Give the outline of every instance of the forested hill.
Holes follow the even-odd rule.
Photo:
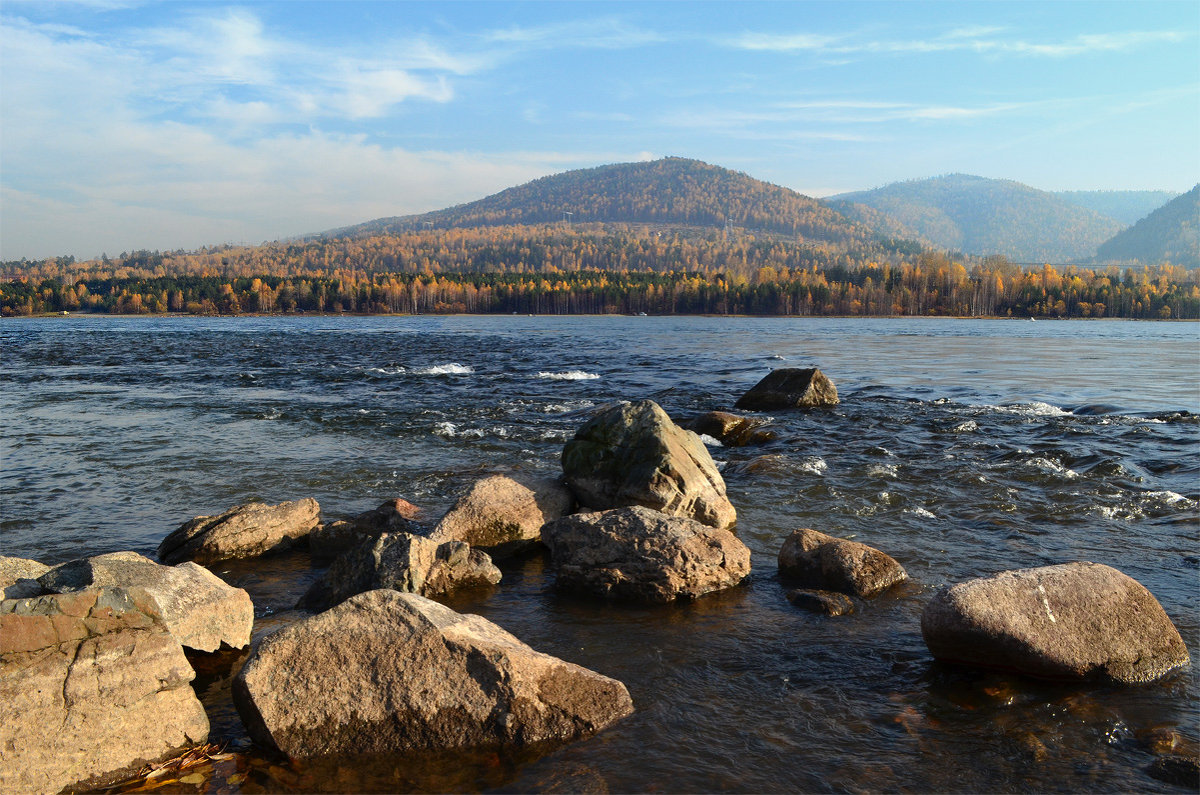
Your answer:
[[[1055,191],[1055,195],[1071,203],[1113,219],[1127,226],[1132,225],[1181,194],[1175,192],[1165,191],[1103,190],[1105,191]]]
[[[1058,196],[1014,181],[955,174],[935,178],[895,183],[875,190],[838,195],[830,199],[831,206],[887,236],[912,238],[939,248],[979,255],[1001,255],[1018,262],[1082,262],[1094,257],[1097,247],[1123,228],[1120,222],[1067,201]]]
[[[1099,247],[1096,259],[1103,262],[1117,261],[1130,262],[1167,262],[1189,268],[1200,267],[1200,183],[1191,190],[1156,210],[1133,226],[1121,232]]]
[[[429,225],[437,228],[543,224],[569,221],[573,223],[642,223],[717,228],[724,228],[728,220],[735,228],[755,233],[773,233],[809,242],[857,245],[874,240],[873,231],[850,220],[825,204],[786,188],[756,180],[744,174],[691,159],[670,157],[650,162],[623,163],[566,172],[541,178],[471,203],[424,214],[380,219],[326,233],[324,237],[365,236],[419,229]]]

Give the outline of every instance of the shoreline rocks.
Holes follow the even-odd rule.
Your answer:
[[[257,503],[237,506],[217,516],[198,516],[180,526],[160,543],[156,554],[161,562],[171,565],[190,560],[205,565],[231,559],[254,557],[291,548],[305,541],[308,535],[319,523],[319,505],[314,498],[304,499],[272,505]]]
[[[734,408],[761,411],[832,406],[838,404],[839,400],[836,388],[832,381],[817,368],[781,368],[772,371],[738,399]]]
[[[461,588],[494,585],[500,581],[501,573],[487,554],[459,541],[438,542],[434,540],[405,533],[383,533],[375,540],[366,542],[335,560],[326,573],[299,600],[297,607],[317,611],[332,607],[359,593],[380,589],[390,589],[427,596],[443,594]]]
[[[1153,595],[1135,580],[1107,565],[1080,562],[1006,572],[960,583],[937,593],[922,613],[921,626],[925,643],[935,658],[947,662],[1015,671],[1039,678],[1073,681],[1089,680],[1127,684],[1151,682],[1188,663],[1190,658],[1178,631]]]
[[[190,684],[194,675],[181,646],[156,616],[157,606],[148,592],[139,588],[98,587],[74,592],[0,602],[0,703],[5,703],[5,718],[0,724],[0,791],[54,793],[66,787],[93,789],[112,782],[147,763],[156,762],[208,737],[209,721]]]
[[[907,574],[901,565],[887,554],[862,543],[835,537],[810,529],[800,529],[793,532],[783,543],[778,554],[779,575],[808,587],[844,593],[865,598],[874,596],[907,578]]]
[[[660,406],[652,401],[645,400],[615,406],[595,416],[581,427],[563,449],[562,464],[567,484],[581,505],[594,511],[638,505],[672,515],[691,518],[718,529],[730,528],[736,522],[736,511],[726,496],[725,484],[710,455],[698,436],[677,426]]]
[[[624,684],[533,649],[480,616],[460,614],[421,596],[379,589],[353,597],[330,610],[287,627],[263,639],[233,682],[234,702],[253,740],[293,757],[428,749],[517,748],[548,741],[565,742],[589,735],[632,713],[634,707]]]
[[[3,592],[3,599],[25,598],[39,595],[44,592],[42,588],[36,579],[51,568],[35,560],[5,556],[0,556],[0,588]]]
[[[314,560],[328,561],[368,540],[374,540],[385,532],[393,533],[400,532],[420,534],[421,529],[417,521],[421,515],[421,510],[403,498],[394,498],[349,520],[341,520],[319,525],[309,533],[309,550]]]
[[[750,550],[728,530],[713,528],[686,517],[671,516],[639,506],[604,511],[574,515],[548,524],[542,531],[559,587],[603,598],[649,603],[667,603],[681,598],[689,599],[737,585],[750,574]]]
[[[559,481],[547,478],[518,478],[502,475],[495,475],[477,481],[454,505],[439,522],[429,537],[437,541],[460,541],[484,550],[494,557],[507,557],[541,544],[541,526],[566,515],[572,510],[574,500],[570,491]]]

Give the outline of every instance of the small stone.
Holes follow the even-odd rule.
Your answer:
[[[852,613],[854,609],[853,601],[843,594],[832,591],[797,589],[790,591],[787,595],[787,599],[794,605],[809,611],[830,616],[837,616]]]
[[[908,578],[901,565],[885,553],[861,543],[835,537],[810,529],[801,529],[793,532],[782,544],[777,558],[781,576],[809,587],[836,591],[864,598],[871,597]]]
[[[712,411],[695,417],[682,425],[685,429],[714,438],[728,446],[743,446],[763,443],[775,439],[776,433],[759,429],[768,422],[758,417],[746,417],[720,411]]]
[[[1147,774],[1156,779],[1177,786],[1187,788],[1194,792],[1200,789],[1200,758],[1190,756],[1168,755],[1156,759],[1146,770]]]
[[[735,408],[762,411],[798,408],[810,408],[836,405],[839,401],[836,387],[818,368],[782,368],[774,370],[742,396],[735,404]]]
[[[560,481],[547,478],[517,478],[496,474],[478,481],[455,504],[438,523],[429,537],[440,542],[454,540],[485,550],[494,557],[505,557],[541,544],[541,526],[569,514],[574,502],[571,492]]]

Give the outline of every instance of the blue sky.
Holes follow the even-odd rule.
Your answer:
[[[1013,179],[1044,189],[1188,189],[1200,179],[1200,2],[749,3],[189,2],[4,2],[0,7],[0,258],[94,255],[144,248],[175,249],[227,242],[258,242],[469,201],[550,172],[671,155],[697,158],[817,196],[954,172]]]

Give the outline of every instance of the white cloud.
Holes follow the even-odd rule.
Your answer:
[[[662,42],[667,38],[659,33],[634,26],[617,17],[606,17],[595,19],[583,19],[537,26],[514,26],[489,32],[483,36],[484,40],[502,45],[513,45],[523,49],[535,48],[546,49],[577,48],[622,49]]]

